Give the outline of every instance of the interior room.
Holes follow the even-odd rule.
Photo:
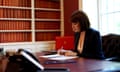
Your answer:
[[[106,1],[100,0],[95,0],[91,2],[92,1],[86,0],[42,0],[29,0],[31,1],[25,0],[13,0],[15,1],[9,0],[0,0],[0,48],[4,48],[5,52],[7,50],[16,50],[20,48],[28,49],[29,50],[33,52],[48,50],[55,50],[56,44],[55,38],[58,36],[62,37],[67,36],[73,36],[74,34],[72,30],[70,19],[70,17],[73,11],[78,10],[83,10],[87,14],[89,18],[91,23],[91,27],[96,29],[96,30],[100,31],[101,36],[103,36],[109,34],[120,34],[120,25],[119,18],[118,18],[120,14],[119,11],[119,3],[120,1],[116,0],[110,0],[112,1],[104,0]]]
[[[120,62],[119,54],[120,56],[120,19],[119,21],[120,13],[120,0],[92,0],[94,1],[88,0],[0,0],[0,55],[4,54],[7,51],[18,51],[20,48],[20,52],[24,49],[28,51],[32,52],[33,54],[35,53],[49,51],[55,51],[64,48],[67,50],[72,50],[74,47],[74,39],[75,34],[73,31],[73,26],[71,22],[71,18],[74,11],[81,10],[79,11],[84,11],[88,17],[90,22],[90,27],[98,31],[99,31],[101,39],[102,44],[101,44],[103,52],[106,58],[105,60],[114,61]],[[105,69],[115,69],[120,70],[119,68],[120,64],[118,63],[95,60],[88,60],[83,58],[82,60],[82,58],[78,60],[81,61],[76,66],[82,66],[83,68],[76,67],[78,71],[75,71],[75,67],[74,69],[72,69],[76,64],[74,66],[74,64],[69,67],[70,65],[58,65],[61,67],[66,67],[70,68],[71,71],[72,72],[78,72],[80,70],[83,72],[89,71],[93,70],[93,72],[99,71],[107,66],[107,68]],[[0,72],[1,72],[1,65],[2,61],[0,61]],[[98,68],[94,69],[96,65],[100,68]],[[81,65],[82,64],[85,64],[85,68]],[[73,61],[72,61],[68,62],[67,63],[73,63]],[[109,66],[108,66],[110,64],[114,66],[115,67]],[[24,57],[24,50],[23,51],[22,53]],[[96,63],[93,66],[92,63]],[[46,64],[46,67],[50,67],[49,65],[47,66]],[[55,64],[51,66],[55,67]],[[88,68],[85,70],[86,66]],[[91,66],[89,68],[88,64],[89,65]],[[63,71],[66,72],[70,72],[68,71]],[[39,64],[38,67],[40,67]]]

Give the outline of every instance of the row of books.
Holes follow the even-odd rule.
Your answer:
[[[31,0],[0,0],[0,6],[12,6],[25,7],[31,7]],[[52,8],[59,9],[60,7],[60,1],[46,0],[33,0],[35,4],[35,7],[40,8],[38,7],[47,8]]]
[[[47,8],[60,9],[60,1],[56,1],[48,0],[35,0],[35,7],[38,8]]]
[[[6,32],[8,33],[2,32],[4,33],[0,33],[0,43],[14,42],[27,42],[32,41],[32,36],[30,32],[10,32],[12,33]],[[36,33],[36,41],[47,41],[45,40],[50,41],[51,40],[55,40],[55,39],[56,36],[60,36],[60,33],[58,32],[44,33],[38,33],[40,32]]]
[[[31,7],[31,0],[0,0],[0,6],[12,6],[25,7]]]
[[[45,21],[37,21],[39,22],[35,22],[35,29],[39,29],[37,30],[42,29],[47,29],[45,30],[52,29],[60,29],[60,22],[59,21],[57,22],[51,21],[53,22],[47,21],[43,22]]]
[[[29,21],[17,21],[7,20],[9,21],[5,20],[0,20],[0,30],[31,30],[31,22]],[[60,23],[58,22],[36,22],[35,25],[35,29],[37,30],[44,29],[48,30],[49,29],[60,29]]]
[[[12,9],[4,8],[0,8],[0,18],[31,18],[31,10],[19,9]]]
[[[32,40],[31,37],[31,33],[26,33],[28,32],[24,33],[21,32],[17,33],[16,32],[8,33],[10,32],[6,33],[2,32],[4,33],[0,33],[0,43],[14,42],[27,42]]]
[[[60,19],[60,12],[58,11],[59,12],[53,11],[44,11],[36,10],[35,13],[35,18],[41,18],[54,19]]]
[[[30,30],[31,28],[31,21],[15,21],[9,20],[11,21],[7,20],[9,21],[5,20],[2,20],[4,21],[0,20],[0,30]]]
[[[31,10],[19,9],[12,9],[4,8],[0,8],[0,18],[31,18]],[[35,18],[42,18],[55,19],[60,19],[60,12],[52,11],[44,11],[36,10],[35,13]]]
[[[57,36],[60,36],[60,32],[37,32],[36,35],[36,41],[48,41],[55,40],[56,35]]]

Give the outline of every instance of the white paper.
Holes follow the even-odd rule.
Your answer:
[[[50,58],[60,56],[59,54],[52,54],[54,55],[49,55],[41,56],[39,57]]]
[[[39,57],[47,58],[53,60],[66,60],[70,59],[77,58],[77,56],[67,56],[56,54],[52,55],[48,55],[42,56]]]

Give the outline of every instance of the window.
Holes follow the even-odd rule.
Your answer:
[[[92,0],[94,1],[88,0],[82,0],[83,4],[82,2],[83,7],[82,5],[83,9],[83,11],[88,15],[91,25],[91,27],[97,30],[98,30],[98,13],[97,8],[98,10],[97,5],[97,0]]]
[[[119,21],[120,13],[120,0],[99,0],[99,4],[100,10],[99,9],[100,13],[99,11],[100,15],[100,23],[101,21],[100,26],[100,31],[101,31],[104,36],[104,34],[113,33],[120,34],[120,19]]]
[[[102,33],[100,34],[105,35],[111,33],[120,34],[120,19],[119,21],[120,13],[120,0],[95,0],[91,1],[87,0],[83,0],[83,9],[88,15],[90,19],[92,25],[91,26],[96,29],[97,29]],[[94,2],[94,6],[93,4]]]

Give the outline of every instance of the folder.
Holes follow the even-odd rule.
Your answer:
[[[59,49],[62,47],[64,48],[62,49],[69,50],[73,50],[74,46],[74,37],[72,36],[66,36],[62,37],[56,37],[56,46],[55,46],[57,51]]]

